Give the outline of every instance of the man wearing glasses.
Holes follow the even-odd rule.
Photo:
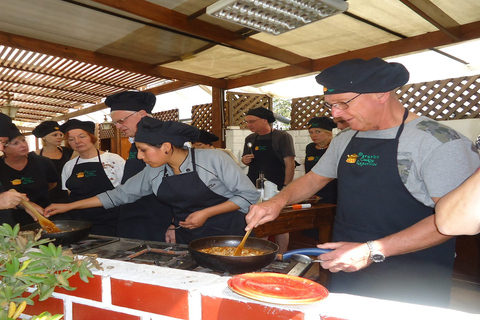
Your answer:
[[[470,140],[451,129],[426,117],[409,112],[397,98],[394,90],[408,81],[409,73],[403,65],[396,63],[388,63],[378,57],[367,61],[359,59],[345,61],[325,70],[316,77],[317,82],[324,86],[324,106],[331,109],[333,117],[342,117],[352,128],[334,138],[328,150],[311,172],[296,180],[270,201],[253,206],[247,216],[248,229],[276,218],[281,208],[306,198],[324,186],[334,178],[338,178],[338,203],[333,232],[333,241],[317,247],[332,250],[319,256],[322,267],[332,272],[329,288],[332,292],[339,292],[429,305],[448,306],[455,248],[454,239],[438,232],[434,223],[434,205],[441,197],[457,187],[479,167],[480,161]]]
[[[111,108],[111,117],[113,122],[123,135],[128,138],[131,144],[128,158],[126,162],[121,183],[125,183],[128,179],[140,172],[145,167],[145,163],[141,160],[137,159],[137,149],[134,142],[138,123],[143,117],[150,116],[156,101],[155,95],[149,92],[125,91],[108,96],[105,101],[106,105]],[[133,203],[126,204],[120,207],[117,236],[129,238],[156,241],[165,241],[165,234],[172,221],[172,217],[171,208],[159,202],[153,193],[151,195],[141,198]]]

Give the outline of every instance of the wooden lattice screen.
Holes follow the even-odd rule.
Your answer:
[[[206,104],[196,105],[192,107],[192,115],[191,119],[192,119],[191,125],[192,125],[199,129],[205,130],[211,132],[212,130],[212,109],[213,103],[208,103],[210,104]]]
[[[399,88],[396,92],[400,100],[410,111],[430,118],[436,120],[446,120],[476,118],[480,118],[480,75],[465,77],[406,85]],[[321,103],[323,95],[292,99],[291,124],[291,130],[299,130],[306,129],[306,125],[309,119],[315,116],[319,117],[324,116],[331,116],[330,110],[323,107]]]
[[[262,107],[272,110],[272,99],[266,95],[229,92],[227,94],[227,101],[228,115],[229,125],[234,126],[239,126],[242,128],[246,128],[246,124],[244,123],[244,119],[247,111],[253,108]]]
[[[397,94],[404,105],[410,108],[410,111],[437,120],[446,120],[476,118],[480,118],[480,75],[470,77],[465,77],[406,85],[397,90]]]
[[[101,123],[98,127],[98,131],[99,137],[100,139],[104,139],[113,138],[115,135],[115,125],[112,124],[111,128],[107,130],[103,129],[101,125]]]
[[[152,114],[152,116],[156,119],[158,119],[164,121],[179,121],[179,110],[177,109],[171,109],[173,110],[168,110],[155,113]]]

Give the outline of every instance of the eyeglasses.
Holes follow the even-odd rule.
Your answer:
[[[255,120],[248,120],[250,121],[245,120],[245,123],[250,124],[252,124],[257,121],[261,119],[257,119]]]
[[[137,111],[133,113],[122,119],[121,119],[114,121],[113,122],[114,125],[123,125],[127,119],[137,113],[139,111]]]
[[[349,103],[361,95],[363,94],[361,93],[359,94],[345,102],[338,102],[331,104],[325,101],[322,102],[322,104],[326,107],[330,109],[336,108],[340,110],[345,110],[349,108],[348,102]]]
[[[24,136],[23,139],[21,138],[13,140],[13,141],[1,142],[4,146],[5,147],[9,146],[13,147],[17,147],[23,144],[26,144],[27,142]]]

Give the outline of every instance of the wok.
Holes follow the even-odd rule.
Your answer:
[[[189,243],[189,251],[192,257],[200,266],[212,269],[218,271],[227,272],[231,274],[235,274],[251,272],[261,269],[274,261],[276,257],[279,248],[276,244],[267,240],[252,237],[247,239],[244,247],[267,251],[265,254],[256,256],[224,256],[201,252],[198,250],[214,247],[237,247],[244,238],[241,236],[215,236],[197,239]]]
[[[56,220],[55,224],[63,231],[58,233],[47,233],[43,232],[40,238],[49,238],[55,240],[52,242],[56,245],[65,245],[77,242],[87,237],[93,225],[90,222],[77,220]],[[37,231],[41,229],[40,223],[34,223],[21,227],[21,231],[26,231],[33,230]]]

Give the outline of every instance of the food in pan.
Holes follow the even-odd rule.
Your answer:
[[[205,248],[197,250],[204,253],[205,253],[217,255],[228,256],[233,256],[233,255],[235,251],[236,247],[211,247],[209,248]],[[269,251],[250,248],[243,248],[241,254],[241,256],[257,256],[266,254]]]

